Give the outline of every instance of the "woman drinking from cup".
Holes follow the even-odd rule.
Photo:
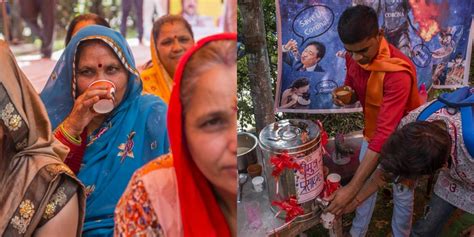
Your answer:
[[[280,108],[284,109],[288,108],[292,109],[303,108],[308,108],[311,102],[309,97],[310,97],[309,89],[310,87],[310,83],[308,78],[299,78],[292,82],[291,86],[282,93],[281,102]]]
[[[160,18],[154,23],[150,41],[150,47],[152,59],[146,66],[146,69],[140,74],[143,81],[144,91],[158,96],[167,103],[169,102],[170,95],[173,82],[173,77],[180,58],[183,56],[186,51],[194,45],[194,38],[192,29],[188,22],[180,15],[167,15]]]
[[[135,68],[133,57],[125,40],[118,32],[102,26],[88,26],[77,33],[72,39],[54,70],[41,94],[53,126],[57,138],[71,149],[65,161],[86,186],[87,197],[84,236],[113,235],[113,212],[116,204],[134,171],[155,157],[168,152],[168,145],[165,114],[166,106],[158,97],[151,95],[141,95],[142,86]]]
[[[236,65],[236,34],[219,34],[202,39],[181,60],[175,76],[175,84],[171,96],[168,116],[171,148],[172,152],[167,155],[159,157],[136,172],[116,208],[115,236],[163,235],[168,236],[236,236],[237,153],[237,105],[236,88],[237,84]]]

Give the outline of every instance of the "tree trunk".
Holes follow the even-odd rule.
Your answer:
[[[257,134],[267,125],[275,121],[274,110],[273,105],[274,103],[271,83],[269,59],[266,42],[266,35],[262,5],[260,0],[238,0],[238,4],[240,11],[242,22],[242,32],[238,32],[242,37],[248,59],[248,76],[250,80],[250,86],[254,112],[256,123],[256,128]]]

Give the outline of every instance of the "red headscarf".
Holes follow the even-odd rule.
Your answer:
[[[184,231],[185,236],[220,236],[230,236],[230,230],[223,214],[217,202],[214,194],[211,185],[195,164],[190,154],[184,138],[183,127],[182,104],[180,97],[181,86],[181,82],[185,67],[191,56],[209,42],[221,40],[237,40],[237,35],[233,33],[224,33],[213,35],[202,39],[182,57],[178,65],[174,78],[175,84],[171,94],[168,112],[168,127],[170,143],[177,177],[178,189],[181,214]]]

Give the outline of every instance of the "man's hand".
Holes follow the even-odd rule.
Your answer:
[[[345,58],[346,52],[345,50],[341,50],[337,52],[336,53],[337,58],[338,57]]]
[[[297,53],[298,49],[298,45],[296,41],[297,40],[291,39],[283,46],[284,50],[289,51],[295,52],[296,51]]]
[[[336,90],[340,89],[342,87],[338,87],[333,90],[331,94],[332,94],[333,103],[336,105],[341,106],[345,106],[346,104],[339,99],[336,94]],[[349,104],[355,103],[355,91],[349,86],[343,86],[342,88],[347,91],[351,92],[352,96],[351,100]]]
[[[325,200],[330,201],[330,205],[326,208],[325,212],[330,212],[338,216],[342,214],[347,205],[351,203],[356,195],[358,190],[358,189],[353,187],[349,185],[347,185],[337,190]]]
[[[357,196],[355,197],[354,198],[345,208],[344,207],[343,214],[346,214],[354,212],[354,211],[361,203]]]

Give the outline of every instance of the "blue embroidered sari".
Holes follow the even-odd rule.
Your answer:
[[[120,33],[101,26],[89,26],[76,33],[58,62],[45,87],[40,95],[46,107],[51,122],[54,129],[65,119],[72,109],[76,95],[76,82],[74,78],[73,67],[77,46],[83,41],[93,39],[101,40],[111,47],[129,73],[127,87],[124,98],[120,104],[114,109],[101,126],[88,137],[87,145],[78,177],[85,185],[89,194],[87,198],[85,223],[83,230],[83,236],[112,236],[114,227],[113,218],[115,206],[126,187],[134,171],[156,157],[169,152],[169,145],[166,124],[166,104],[158,97],[151,95],[142,95],[142,84],[137,72],[131,51],[126,41]]]

